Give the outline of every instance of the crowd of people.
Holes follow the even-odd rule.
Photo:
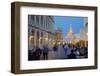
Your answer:
[[[51,60],[52,59],[74,59],[87,58],[88,56],[88,47],[82,47],[77,45],[67,44],[58,44],[60,45],[56,44],[55,45],[51,46],[53,45],[49,45],[37,46],[33,46],[33,49],[28,51],[28,58],[29,62],[31,60],[49,60],[50,57],[49,56],[51,56]],[[55,53],[55,57],[52,57],[53,55],[53,53]],[[50,55],[49,54],[51,52],[54,52]],[[60,52],[60,54],[59,55],[56,53]],[[62,53],[64,54],[61,54]],[[62,55],[64,56],[61,56]]]

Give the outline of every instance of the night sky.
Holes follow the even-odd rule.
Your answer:
[[[54,25],[55,29],[57,28],[61,28],[63,32],[63,36],[66,36],[68,31],[69,31],[70,24],[72,24],[72,30],[74,34],[79,33],[80,32],[80,28],[82,28],[84,24],[84,17],[80,17],[68,16],[54,16],[54,21],[55,21]]]

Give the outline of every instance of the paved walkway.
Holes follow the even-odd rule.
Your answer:
[[[48,55],[48,59],[65,59],[66,58],[64,50],[59,50],[57,51],[49,51]]]

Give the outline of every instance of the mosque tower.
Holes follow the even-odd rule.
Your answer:
[[[65,38],[66,42],[68,43],[72,43],[73,41],[74,36],[73,33],[72,28],[72,24],[70,24],[69,30],[66,37]]]
[[[72,28],[72,24],[70,24],[69,30],[67,34],[67,37],[72,37],[73,35]]]

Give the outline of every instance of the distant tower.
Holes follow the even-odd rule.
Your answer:
[[[74,39],[72,28],[72,24],[70,24],[69,30],[67,34],[66,41],[67,39],[67,43],[72,43],[73,41],[73,37]]]
[[[68,30],[67,36],[69,37],[73,36],[72,28],[72,24],[70,24],[69,31]]]

